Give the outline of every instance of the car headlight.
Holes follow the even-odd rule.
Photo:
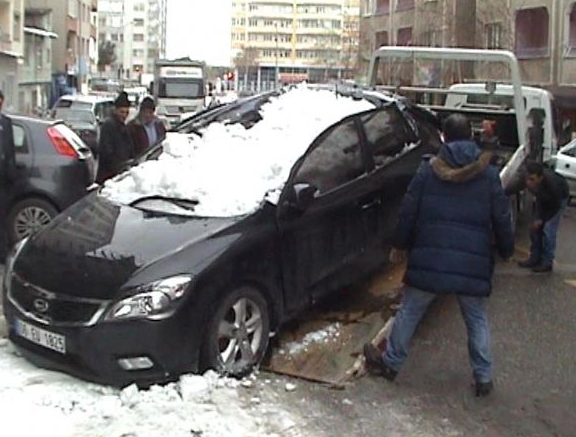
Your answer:
[[[187,275],[182,275],[169,278],[154,282],[138,288],[134,290],[134,294],[111,305],[110,309],[106,313],[104,319],[109,321],[142,318],[150,319],[154,320],[166,318],[173,314],[179,303],[189,289],[193,278]]]

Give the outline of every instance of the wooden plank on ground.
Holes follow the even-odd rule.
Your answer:
[[[284,328],[280,334],[269,362],[264,368],[273,372],[328,384],[337,387],[342,386],[351,379],[363,373],[362,347],[366,343],[372,341],[384,332],[386,324],[393,314],[393,306],[398,301],[404,267],[399,266],[384,271],[365,284],[335,295],[321,305],[314,308],[295,322]],[[317,337],[319,332],[327,333],[324,338],[309,342],[310,335]]]

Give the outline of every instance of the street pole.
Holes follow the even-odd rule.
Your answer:
[[[274,23],[275,29],[275,43],[276,47],[275,54],[275,88],[278,88],[279,80],[279,76],[278,55],[279,46],[278,35],[278,23]]]

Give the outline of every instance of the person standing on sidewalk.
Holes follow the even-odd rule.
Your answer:
[[[509,204],[496,169],[490,165],[491,154],[482,153],[472,138],[471,126],[466,117],[456,114],[446,119],[444,126],[445,143],[437,157],[424,160],[409,187],[401,208],[391,262],[399,262],[404,252],[409,252],[408,265],[404,278],[405,287],[401,305],[396,317],[384,354],[371,344],[365,344],[364,351],[369,371],[393,381],[408,356],[410,343],[418,324],[432,302],[440,295],[455,294],[459,301],[461,312],[467,328],[469,353],[476,385],[476,396],[485,396],[492,391],[492,363],[489,326],[484,306],[485,300],[491,292],[494,263],[492,250],[493,236],[499,253],[503,259],[509,259],[514,253],[514,241]]]
[[[153,97],[146,96],[141,102],[138,116],[127,125],[134,145],[136,156],[143,154],[152,147],[161,142],[166,138],[166,130],[163,123],[156,115],[156,106]]]
[[[10,192],[10,188],[16,176],[16,169],[15,150],[12,121],[10,118],[3,114],[2,110],[5,98],[0,89],[0,252],[3,256],[8,250],[8,240],[7,227],[8,207]]]
[[[519,267],[532,269],[534,273],[552,273],[555,256],[558,228],[563,214],[568,205],[569,195],[569,187],[565,178],[551,169],[547,169],[541,163],[533,162],[528,164],[525,180],[525,185],[536,198],[536,217],[531,226],[531,240],[530,257],[526,260],[519,263]]]
[[[126,123],[130,110],[130,103],[127,93],[121,92],[114,102],[115,108],[112,114],[104,123],[101,129],[99,143],[99,162],[97,180],[98,183],[103,183],[108,179],[117,175],[131,159],[135,158],[135,152],[133,142]]]

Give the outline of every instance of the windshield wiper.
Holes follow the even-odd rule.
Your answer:
[[[168,202],[181,208],[190,211],[194,211],[196,206],[199,204],[199,200],[192,200],[177,198],[156,195],[154,196],[149,196],[140,198],[132,202],[129,206],[133,207],[137,207],[138,204],[148,201],[152,201],[156,200]]]

